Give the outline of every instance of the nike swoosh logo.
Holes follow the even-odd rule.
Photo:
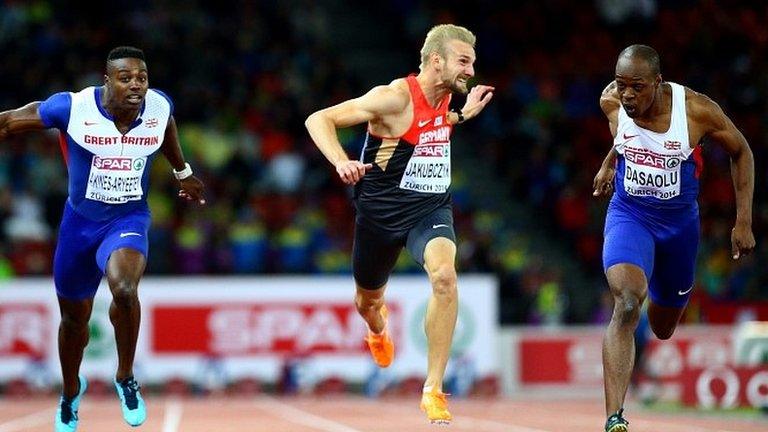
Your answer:
[[[85,121],[84,124],[85,126],[89,126],[96,125],[99,123],[97,122],[91,122]]]
[[[143,236],[139,233],[133,232],[129,232],[125,233],[121,233],[120,236],[122,238],[130,236]]]
[[[625,133],[624,132],[623,137],[626,141],[627,140],[634,138],[638,136],[639,136],[639,134],[635,135],[629,135],[629,136]]]
[[[442,227],[450,227],[446,224],[436,224],[431,226],[433,227],[431,228],[436,229]]]
[[[693,284],[690,288],[684,291],[678,291],[678,294],[681,295],[685,295],[690,292],[693,288]]]
[[[431,119],[430,119],[423,121],[419,121],[418,123],[418,127],[420,127],[420,128],[425,126],[433,120]]]

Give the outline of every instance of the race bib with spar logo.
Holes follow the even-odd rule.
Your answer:
[[[143,191],[141,182],[146,164],[147,157],[107,157],[93,156],[88,181],[85,198],[110,204],[119,204],[142,199]]]
[[[449,142],[450,128],[446,127],[421,133],[419,145],[415,146],[414,151],[406,167],[399,188],[424,193],[444,193],[448,191],[451,181],[450,140]]]
[[[670,199],[680,195],[681,185],[681,164],[683,160],[679,154],[661,154],[648,149],[640,148],[625,147],[623,154],[625,159],[624,188],[627,194],[640,197],[652,197],[663,200]]]

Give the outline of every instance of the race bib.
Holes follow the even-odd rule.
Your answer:
[[[421,144],[416,146],[405,170],[399,187],[402,189],[425,193],[443,193],[447,192],[451,182],[450,143],[430,143],[428,144]]]
[[[107,157],[93,156],[85,198],[110,204],[120,204],[141,199],[143,195],[141,182],[146,164],[146,157]]]
[[[663,200],[670,199],[680,195],[681,186],[681,176],[680,169],[682,160],[679,155],[669,155],[661,154],[645,149],[625,148],[623,153],[625,158],[624,189],[628,195],[643,197],[652,197]]]

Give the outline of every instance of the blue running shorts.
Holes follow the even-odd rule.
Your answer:
[[[633,264],[642,268],[649,283],[649,295],[653,303],[662,306],[681,308],[687,304],[694,283],[696,259],[700,227],[697,209],[671,213],[660,213],[650,212],[614,200],[609,204],[604,231],[603,260],[604,272],[614,265],[624,263]]]
[[[108,260],[113,251],[122,248],[131,248],[148,257],[148,242],[147,235],[151,220],[150,212],[146,209],[134,210],[106,221],[93,221],[77,213],[67,200],[60,227],[58,241],[54,259],[54,281],[58,296],[70,300],[81,300],[93,298],[105,273]]]

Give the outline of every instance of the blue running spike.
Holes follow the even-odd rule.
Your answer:
[[[56,412],[54,424],[54,432],[75,432],[77,429],[79,419],[78,412],[81,399],[88,386],[87,381],[82,375],[78,376],[79,382],[79,390],[77,395],[72,398],[66,398],[62,395],[60,399],[59,406]]]
[[[120,381],[114,380],[116,390],[121,402],[121,406],[124,420],[132,427],[140,426],[146,419],[146,407],[143,399],[140,393],[140,387],[132,376]]]

